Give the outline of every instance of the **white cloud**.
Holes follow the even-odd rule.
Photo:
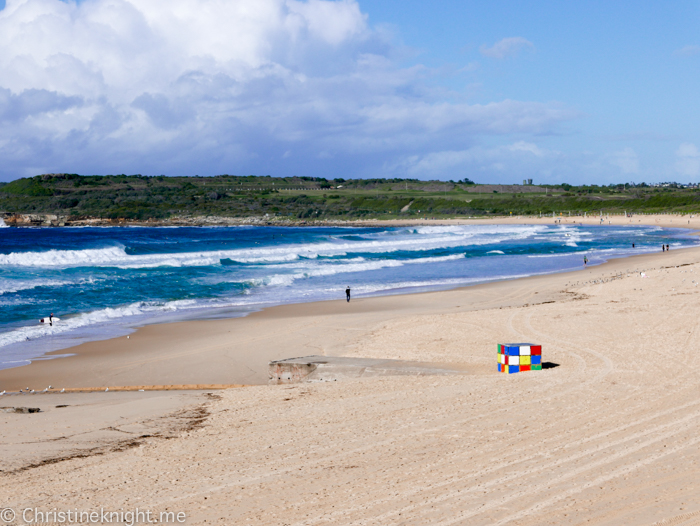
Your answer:
[[[676,151],[676,159],[675,167],[677,172],[682,175],[692,177],[700,175],[700,152],[694,144],[690,143],[682,143]]]
[[[457,70],[461,73],[472,72],[478,70],[481,66],[479,62],[473,61],[472,61],[465,66]]]
[[[448,150],[433,152],[423,155],[406,156],[387,169],[396,173],[402,173],[421,179],[441,178],[460,179],[471,174],[473,179],[501,177],[512,174],[516,181],[526,177],[535,177],[550,173],[551,168],[563,157],[560,152],[541,148],[534,144],[522,141],[511,144],[490,147],[478,146],[460,150]]]
[[[391,156],[408,151],[423,157],[431,152],[463,148],[485,135],[555,134],[560,123],[577,117],[577,113],[560,104],[510,100],[470,105],[430,87],[425,66],[399,67],[392,61],[392,47],[381,32],[371,29],[356,0],[89,0],[79,3],[56,0],[8,0],[0,18],[0,178],[34,175],[38,170],[92,173],[166,173],[171,174],[256,173],[328,175],[330,167],[338,175],[376,174]],[[503,56],[528,42],[495,45]]]
[[[696,45],[687,45],[683,47],[674,51],[674,55],[681,56],[692,56],[700,54],[700,46]]]
[[[609,158],[610,164],[619,167],[623,174],[635,174],[639,172],[639,159],[637,153],[631,147],[627,147],[622,150],[614,153]]]
[[[509,37],[496,42],[492,47],[488,47],[485,45],[480,46],[480,53],[485,56],[492,58],[501,59],[516,55],[523,49],[534,49],[533,43],[522,37]]]
[[[523,141],[519,141],[509,146],[510,151],[517,152],[528,152],[538,157],[542,157],[545,153],[537,145]]]

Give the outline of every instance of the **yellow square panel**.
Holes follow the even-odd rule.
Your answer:
[[[520,365],[530,365],[531,363],[531,357],[529,356],[520,356]]]

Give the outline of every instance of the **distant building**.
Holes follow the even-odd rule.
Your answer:
[[[523,182],[523,186],[533,185],[533,179],[524,179]]]

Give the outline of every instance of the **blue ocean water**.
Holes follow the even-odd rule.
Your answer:
[[[0,228],[0,368],[23,365],[49,351],[68,347],[84,341],[122,335],[143,324],[198,318],[236,316],[270,305],[332,299],[344,300],[344,288],[350,285],[354,297],[450,288],[469,284],[581,268],[584,254],[593,265],[614,257],[659,250],[662,242],[677,247],[698,244],[687,230],[650,227],[573,226],[569,224],[545,226],[523,225],[433,226],[395,228],[289,227],[142,228],[138,227],[84,228]],[[61,319],[51,327],[37,322],[51,313]]]

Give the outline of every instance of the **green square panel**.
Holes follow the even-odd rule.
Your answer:
[[[531,365],[531,370],[542,370],[542,365]]]

